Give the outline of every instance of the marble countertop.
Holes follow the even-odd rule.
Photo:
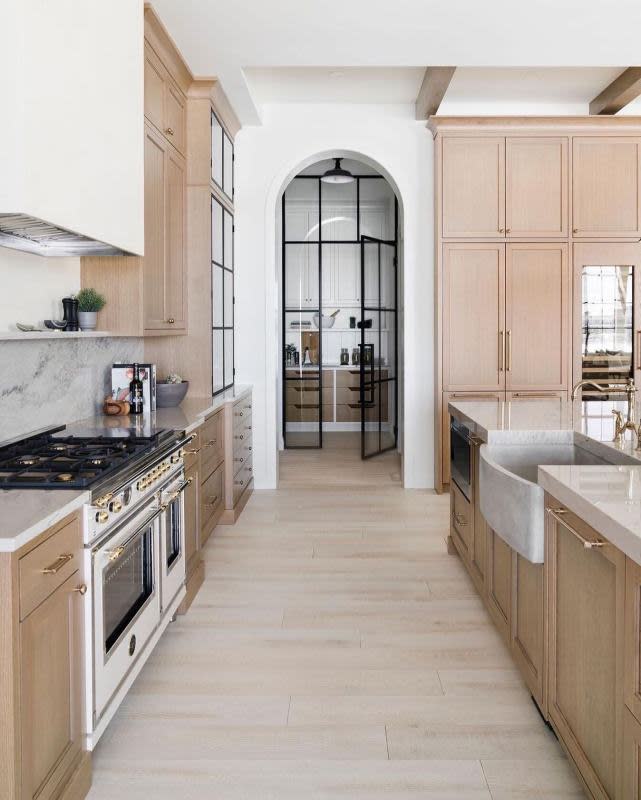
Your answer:
[[[90,491],[50,490],[27,490],[16,489],[0,491],[0,517],[2,521],[0,528],[0,552],[14,552],[56,523],[83,506],[90,498]]]
[[[586,466],[572,465],[568,466],[540,466],[538,472],[538,484],[581,518],[638,564],[641,564],[641,466],[626,466],[594,465]]]
[[[537,444],[577,444],[607,460],[612,459],[613,464],[539,466],[537,483],[636,562],[641,564],[641,452],[635,449],[632,433],[628,431],[621,447],[612,442],[614,432],[613,408],[627,413],[627,401],[589,402],[539,399],[535,400],[449,402],[449,409],[452,416],[470,427],[475,434],[489,444],[522,446]],[[637,407],[637,419],[641,418]]]
[[[91,491],[51,490],[27,490],[14,489],[0,491],[0,552],[12,552],[18,549],[90,500]],[[186,398],[179,407],[159,409],[151,414],[138,417],[95,416],[67,425],[60,435],[75,435],[91,433],[100,435],[126,433],[134,429],[148,435],[161,428],[189,433],[200,425],[206,417],[223,407],[251,394],[252,385],[238,385],[213,398]]]

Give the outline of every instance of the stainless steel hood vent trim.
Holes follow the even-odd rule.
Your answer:
[[[0,213],[0,245],[38,255],[49,257],[82,256],[123,256],[132,254],[111,245],[81,235],[26,214],[14,214]]]

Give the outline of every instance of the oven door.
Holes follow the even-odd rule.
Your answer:
[[[161,518],[161,555],[160,559],[161,581],[161,615],[164,613],[185,583],[186,562],[185,557],[185,518],[184,491],[192,479],[185,480],[182,469],[178,476],[161,491],[160,499],[163,512]]]
[[[138,658],[160,621],[159,553],[160,547],[160,516],[162,512],[155,500],[147,504],[130,520],[92,551],[92,563],[94,594],[94,722],[99,720],[109,701]]]
[[[469,429],[455,420],[451,418],[450,427],[450,470],[451,478],[468,500],[471,502],[471,439]]]

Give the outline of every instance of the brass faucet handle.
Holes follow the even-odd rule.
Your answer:
[[[635,450],[637,451],[641,451],[641,424],[640,422],[636,428],[635,427],[636,439],[636,445]]]
[[[615,433],[613,441],[616,442],[621,443],[623,435],[625,428],[623,420],[623,415],[621,411],[613,409],[612,412],[615,418]]]

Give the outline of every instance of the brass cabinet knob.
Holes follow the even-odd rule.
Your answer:
[[[573,232],[574,234],[578,233],[578,228],[573,228]]]
[[[168,126],[165,130],[165,131],[168,135],[173,136],[174,134],[174,132],[173,128],[169,127]]]
[[[82,596],[84,596],[87,592],[87,588],[86,584],[82,584],[79,586],[72,591],[77,592]]]
[[[502,234],[502,233],[506,232],[504,230],[504,228],[500,228],[499,227],[498,232]]]
[[[176,323],[175,322],[175,319],[171,317],[167,319],[167,323],[172,324]]]
[[[510,233],[511,231],[511,229],[510,228],[506,228],[505,231],[506,233]]]

